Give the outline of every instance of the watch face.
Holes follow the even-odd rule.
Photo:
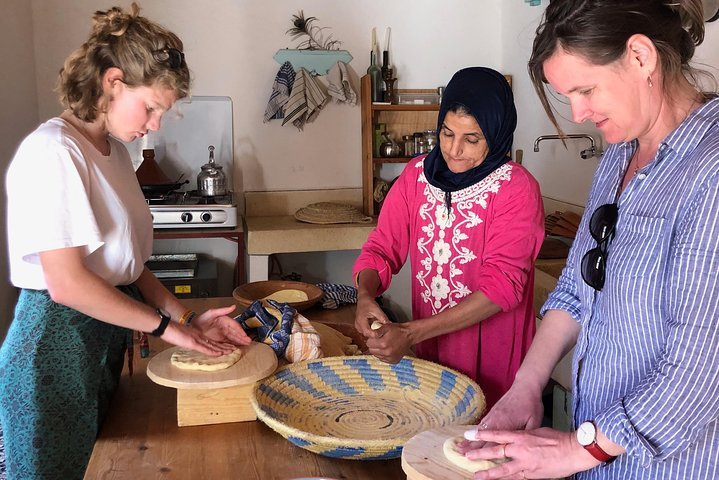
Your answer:
[[[592,444],[595,440],[596,436],[596,428],[592,422],[582,422],[577,429],[576,433],[576,437],[579,444],[585,447]]]

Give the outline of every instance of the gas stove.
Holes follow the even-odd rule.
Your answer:
[[[233,228],[237,226],[237,208],[232,192],[225,195],[208,197],[203,197],[196,191],[177,191],[159,195],[145,195],[152,216],[153,227],[158,229],[165,228]]]

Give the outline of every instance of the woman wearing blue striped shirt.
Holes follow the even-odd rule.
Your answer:
[[[579,231],[555,291],[543,307],[544,320],[511,389],[481,421],[474,437],[481,443],[465,443],[468,458],[508,457],[509,462],[477,474],[475,478],[553,478],[576,474],[577,479],[719,479],[719,171],[719,97],[701,91],[689,61],[705,36],[701,0],[552,0],[548,6],[534,42],[529,71],[540,98],[551,120],[559,130],[544,84],[569,100],[574,122],[592,121],[610,145],[598,166]],[[556,363],[573,347],[573,433],[541,428],[541,393]]]

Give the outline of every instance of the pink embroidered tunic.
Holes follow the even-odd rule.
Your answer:
[[[508,390],[535,334],[535,317],[533,307],[533,266],[544,236],[544,215],[539,185],[526,169],[513,162],[505,163],[478,183],[452,193],[451,216],[444,203],[444,192],[428,183],[423,173],[423,156],[411,161],[389,191],[382,207],[377,226],[371,233],[353,267],[353,274],[367,268],[377,270],[381,281],[379,295],[389,287],[393,275],[399,272],[409,255],[411,270],[412,320],[430,317],[456,305],[473,292],[480,291],[501,308],[501,312],[465,329],[430,339],[415,345],[415,352],[421,358],[433,361],[462,372],[478,382],[486,397],[489,408]]]

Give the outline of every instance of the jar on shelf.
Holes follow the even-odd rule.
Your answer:
[[[428,152],[427,141],[423,132],[414,132],[414,139],[415,153],[416,155],[423,154]]]
[[[415,132],[413,135],[414,147],[414,151],[415,155],[416,155],[420,154],[425,152],[421,151],[420,148],[424,136],[422,132]]]
[[[403,139],[403,153],[405,157],[411,157],[415,155],[415,148],[414,139],[412,135],[405,135],[401,138]]]
[[[424,136],[427,143],[427,150],[428,152],[432,150],[435,146],[437,143],[437,134],[436,130],[427,130],[424,132]]]

